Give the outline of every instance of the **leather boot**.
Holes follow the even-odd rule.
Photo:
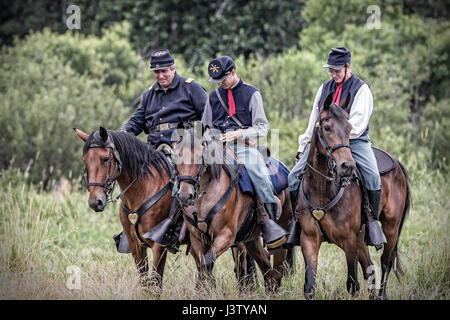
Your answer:
[[[377,220],[379,219],[379,209],[381,197],[381,190],[367,190],[370,205],[371,209],[371,215],[376,220],[368,221],[366,228],[366,241],[368,245],[373,246],[378,250],[382,249],[382,244],[387,242],[386,238]]]
[[[372,216],[375,220],[379,220],[379,211],[381,196],[381,189],[379,190],[367,190],[368,198],[371,209]]]
[[[267,246],[268,249],[275,249],[283,245],[286,241],[287,237],[286,237],[289,233],[283,228],[276,223],[276,211],[277,207],[276,203],[264,203],[264,207],[270,219],[266,219],[263,224],[262,229],[262,234],[264,242]]]
[[[172,197],[171,206],[170,210],[169,217],[165,219],[142,236],[145,239],[151,240],[167,248],[171,253],[176,253],[180,244],[178,238],[183,219],[180,218],[180,215],[177,215],[177,210],[179,207],[179,202],[176,197]]]
[[[300,228],[300,224],[298,220],[298,216],[295,212],[296,206],[297,206],[298,196],[298,189],[294,191],[290,191],[291,205],[292,205],[293,213],[293,217],[288,226],[289,235],[284,246],[287,248],[291,248],[296,245],[299,246],[300,244],[300,234],[301,230]]]

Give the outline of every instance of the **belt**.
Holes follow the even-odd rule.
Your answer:
[[[161,131],[165,131],[171,129],[177,128],[178,124],[178,122],[176,123],[165,123],[155,126],[151,128],[149,128],[149,133],[152,133]]]

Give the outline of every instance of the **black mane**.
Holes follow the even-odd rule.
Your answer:
[[[143,142],[131,134],[124,132],[108,130],[110,136],[121,159],[123,172],[127,172],[132,180],[135,179],[143,178],[148,175],[153,176],[153,175],[150,169],[155,168],[160,175],[164,171],[169,171],[165,161],[163,153],[155,150],[152,146]],[[97,131],[91,133],[83,149],[83,153],[87,152],[93,142],[99,144],[99,140],[101,140]]]

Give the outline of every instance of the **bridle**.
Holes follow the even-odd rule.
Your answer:
[[[326,157],[328,172],[331,176],[326,175],[322,173],[307,162],[306,164],[312,171],[328,181],[333,183],[340,189],[329,203],[322,207],[316,207],[311,204],[306,197],[303,190],[303,174],[300,178],[299,194],[302,201],[309,210],[318,224],[319,230],[327,241],[328,238],[320,222],[328,210],[329,210],[337,204],[341,198],[347,185],[349,184],[351,177],[342,178],[339,184],[336,181],[336,160],[333,155],[333,152],[341,148],[350,148],[350,145],[345,143],[338,144],[330,147],[323,133],[321,123],[331,118],[331,116],[327,116],[323,118],[320,118],[316,125],[316,145],[318,140],[327,153]]]
[[[194,199],[198,198],[199,196],[200,180],[204,172],[207,167],[207,165],[203,156],[204,152],[202,154],[202,162],[199,169],[198,173],[194,176],[180,176],[179,173],[178,169],[177,164],[174,164],[174,169],[172,178],[176,185],[178,185],[182,182],[185,182],[194,186]],[[207,146],[207,142],[203,141],[201,146]],[[178,192],[176,196],[179,201],[179,197]]]
[[[323,133],[322,128],[322,122],[329,120],[332,116],[327,116],[323,118],[320,118],[316,125],[316,141],[319,141],[321,145],[325,150],[327,154],[326,153],[326,157],[328,172],[332,177],[325,175],[308,163],[307,161],[306,165],[316,173],[327,180],[331,182],[331,181],[335,182],[336,178],[337,171],[336,170],[336,166],[337,166],[335,157],[333,156],[333,152],[341,148],[350,148],[350,145],[346,143],[337,144],[337,145],[330,147]],[[345,178],[342,180],[346,180]]]
[[[106,142],[100,142],[93,140],[87,149],[96,148],[108,148],[109,150],[108,164],[107,175],[104,182],[89,182],[89,176],[87,168],[85,168],[83,175],[85,182],[86,188],[89,192],[89,186],[96,186],[103,187],[103,190],[106,196],[106,202],[112,202],[116,201],[119,197],[117,197],[115,201],[112,196],[115,188],[117,175],[121,173],[122,167],[122,163],[119,154],[112,141],[111,137],[108,132],[108,138]],[[116,165],[112,174],[110,175],[113,158],[116,163]],[[121,195],[124,193],[122,191]]]

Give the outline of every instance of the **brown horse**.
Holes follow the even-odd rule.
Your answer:
[[[282,248],[274,250],[274,268],[271,267],[269,254],[262,246],[260,235],[261,229],[260,218],[256,215],[253,198],[241,191],[238,185],[239,171],[234,165],[228,165],[221,161],[214,161],[211,157],[220,156],[216,159],[223,160],[224,152],[222,143],[213,139],[203,138],[201,130],[189,130],[183,132],[178,141],[174,146],[175,154],[179,156],[176,166],[178,177],[179,189],[177,195],[183,207],[184,215],[190,234],[191,251],[199,272],[198,285],[207,280],[215,284],[212,272],[215,260],[234,244],[243,243],[250,256],[256,261],[263,274],[266,291],[275,291],[280,287],[284,261],[288,250]],[[278,223],[286,229],[292,216],[292,211],[289,192],[285,189],[279,196],[282,207],[281,216]],[[242,277],[242,272],[238,272],[238,278]],[[208,138],[208,129],[204,136]],[[237,251],[233,253],[236,260]],[[240,268],[244,265],[237,263]],[[246,282],[239,279],[241,284]]]
[[[349,101],[349,97],[339,106],[331,103],[331,95],[320,111],[319,119],[313,132],[306,167],[301,179],[297,208],[301,228],[300,243],[306,266],[304,293],[306,298],[313,298],[315,294],[315,278],[318,261],[318,253],[322,242],[327,241],[335,244],[345,251],[348,269],[347,284],[347,291],[354,295],[358,293],[360,288],[357,277],[357,266],[359,261],[363,271],[364,278],[371,281],[369,287],[371,298],[375,298],[374,279],[375,273],[368,249],[364,242],[365,229],[363,224],[368,221],[362,220],[362,194],[359,184],[353,177],[356,167],[349,145],[349,136],[351,128],[345,108]],[[397,276],[397,271],[402,272],[397,250],[398,241],[403,224],[410,205],[410,194],[407,174],[401,163],[395,159],[395,169],[381,176],[382,186],[382,197],[380,205],[380,220],[387,240],[381,257],[382,275],[382,283],[379,296],[386,299],[386,289],[389,272],[393,266]]]
[[[108,131],[101,127],[99,131],[95,131],[89,135],[77,129],[74,129],[78,137],[84,141],[83,160],[86,166],[89,192],[89,206],[97,212],[103,211],[113,191],[113,184],[117,181],[122,191],[121,196],[122,202],[119,215],[122,226],[130,247],[131,252],[140,275],[141,283],[145,286],[151,285],[158,290],[162,288],[163,273],[167,254],[167,250],[158,244],[143,238],[144,234],[163,220],[168,217],[171,200],[171,184],[169,170],[162,153],[153,149],[147,144],[126,132]],[[152,247],[153,257],[152,273],[148,275],[147,247]],[[141,208],[143,204],[147,206]]]

